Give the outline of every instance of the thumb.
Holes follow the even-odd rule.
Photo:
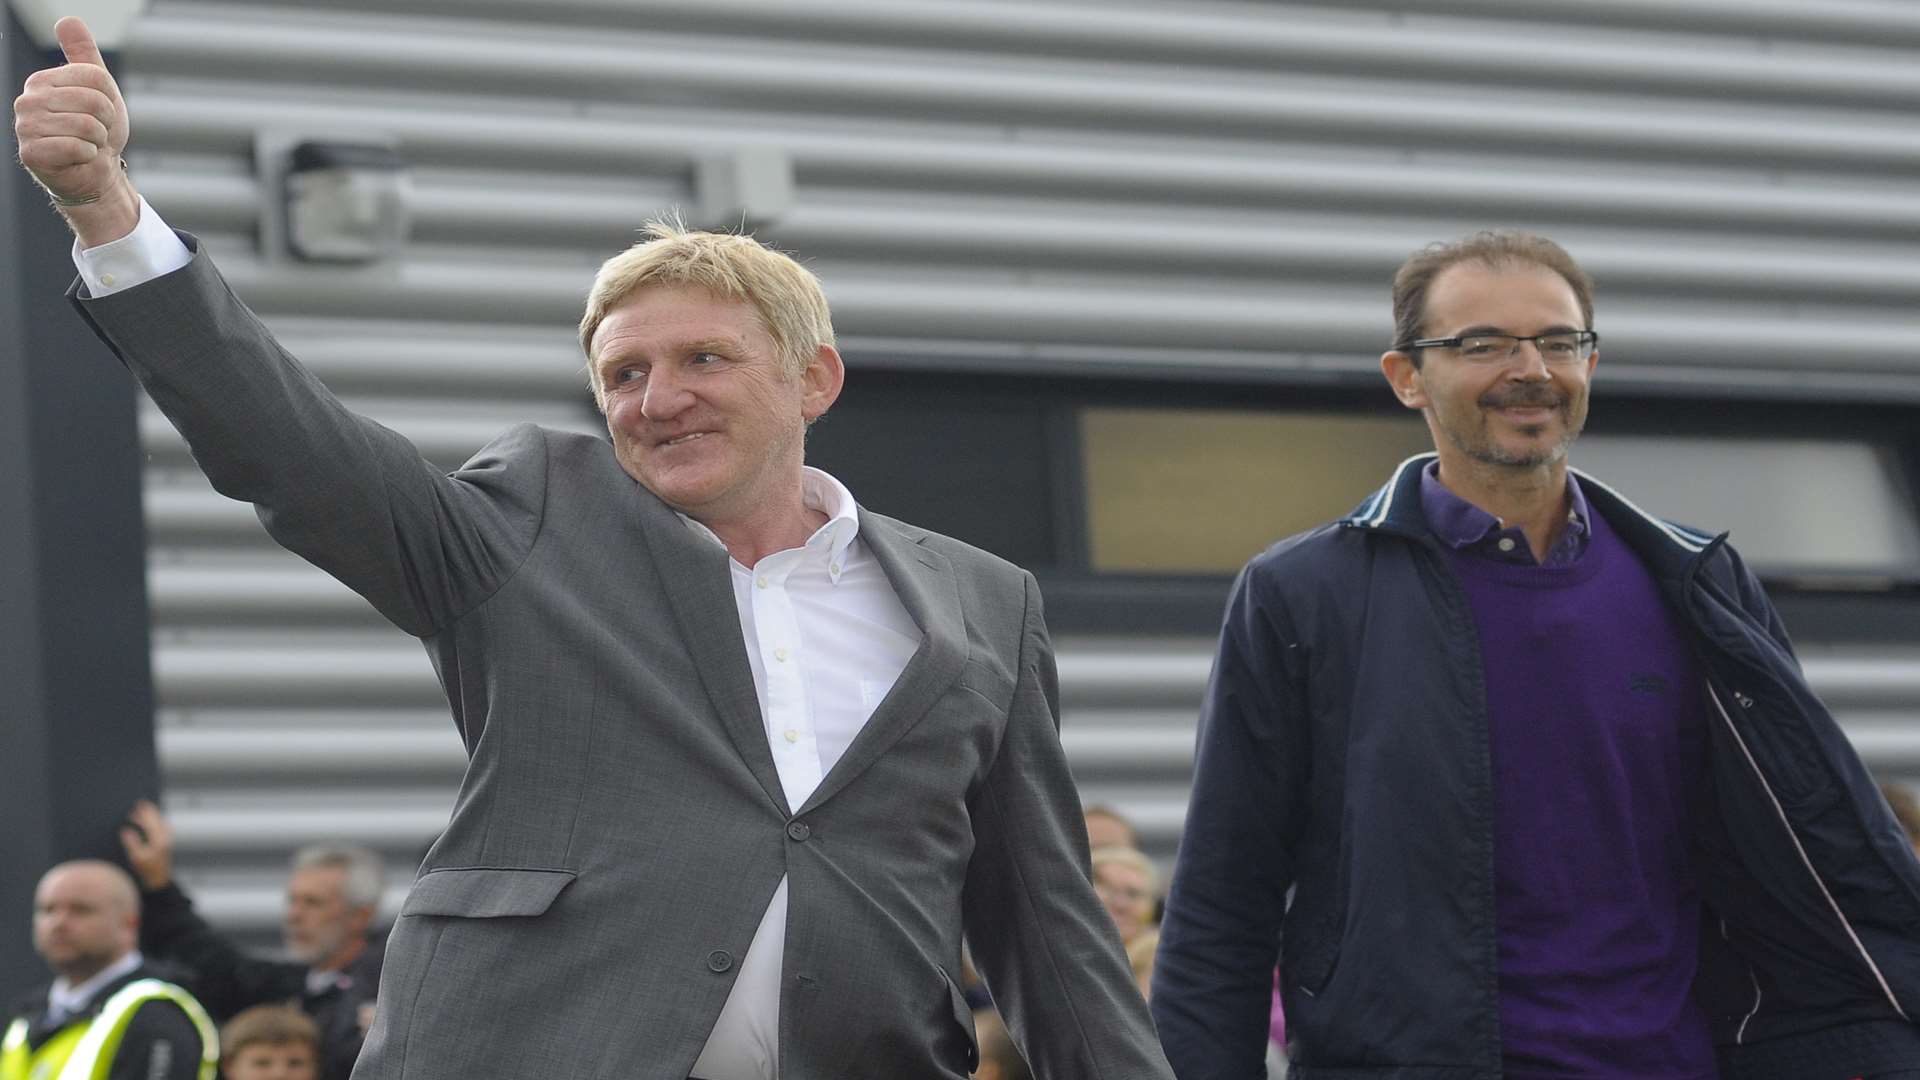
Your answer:
[[[53,29],[68,63],[80,63],[106,67],[105,62],[99,47],[85,22],[78,17],[68,16],[58,21]]]

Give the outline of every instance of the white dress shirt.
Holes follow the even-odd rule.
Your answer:
[[[135,949],[79,985],[70,984],[64,976],[56,978],[49,991],[48,1016],[52,1023],[64,1024],[66,1020],[85,1011],[99,991],[108,984],[138,969],[144,962],[143,955]]]
[[[830,518],[801,547],[770,554],[750,569],[730,560],[736,607],[766,733],[789,810],[797,810],[847,749],[918,648],[922,634],[859,536],[856,504],[847,488],[825,472],[807,467],[802,475],[804,504]],[[789,883],[783,876],[739,967],[732,990],[692,1072],[703,1080],[775,1080],[778,1072],[779,1007]],[[74,262],[92,297],[122,291],[187,265],[191,253],[142,198],[139,223],[129,236],[92,248],[74,247]],[[687,527],[720,545],[717,535],[683,514]]]
[[[827,473],[808,467],[802,476],[805,505],[830,517],[802,547],[770,554],[750,569],[730,559],[736,606],[767,736],[789,810],[798,810],[850,745],[917,649],[921,635],[880,568],[859,538],[855,502],[846,488]],[[779,1008],[789,884],[783,876],[756,931],[727,1000],[692,1073],[704,1080],[774,1080],[778,1073]],[[684,516],[690,530],[720,542],[707,528]]]

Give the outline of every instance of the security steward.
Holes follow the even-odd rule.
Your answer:
[[[43,876],[36,889],[33,928],[34,948],[58,977],[15,1005],[0,1043],[0,1080],[214,1080],[218,1062],[218,1034],[204,1010],[186,990],[160,977],[138,952],[139,904],[137,889],[128,874],[108,862],[85,860],[58,864]]]

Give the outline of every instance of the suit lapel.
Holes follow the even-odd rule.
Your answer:
[[[872,553],[910,616],[923,632],[922,642],[891,689],[845,752],[797,813],[806,813],[839,791],[912,727],[959,677],[966,658],[965,630],[957,582],[949,560],[923,546],[895,522],[860,510],[860,537]]]
[[[717,714],[750,771],[783,814],[788,812],[784,791],[771,755],[743,642],[743,634],[732,588],[729,556],[723,547],[693,533],[670,508],[636,484],[645,539],[690,656]]]

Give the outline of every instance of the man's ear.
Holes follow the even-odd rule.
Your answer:
[[[844,384],[845,373],[843,359],[833,346],[822,344],[800,374],[803,394],[802,407],[805,421],[810,423],[825,414],[838,397]]]
[[[1390,350],[1381,357],[1381,369],[1399,401],[1408,409],[1424,409],[1430,404],[1424,386],[1423,374],[1409,353],[1398,350]]]

